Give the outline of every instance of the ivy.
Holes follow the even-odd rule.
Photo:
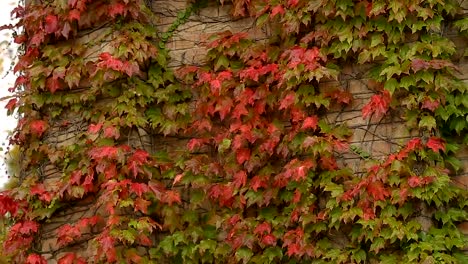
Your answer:
[[[1,231],[4,254],[14,263],[46,263],[42,232],[60,213],[86,201],[92,201],[92,214],[62,225],[54,232],[57,243],[52,256],[60,263],[229,263],[233,262],[252,263],[415,263],[424,262],[463,263],[466,239],[457,226],[466,220],[466,191],[452,184],[450,177],[462,167],[455,154],[467,144],[467,87],[457,74],[455,45],[443,32],[451,24],[464,32],[464,18],[457,20],[459,7],[456,1],[341,1],[270,0],[194,1],[182,10],[166,32],[158,32],[151,22],[158,19],[143,0],[71,0],[40,2],[15,8],[12,14],[20,19],[16,27],[15,42],[22,44],[19,60],[13,71],[19,75],[7,106],[9,112],[19,114],[18,126],[10,140],[23,154],[17,185],[0,194],[0,215],[9,226],[7,232]],[[395,115],[405,122],[413,136],[401,141],[397,150],[379,159],[350,141],[353,131],[347,124],[330,121],[326,116],[353,104],[353,95],[342,88],[322,88],[322,83],[343,78],[347,65],[362,65],[375,93],[359,110],[368,126]],[[254,17],[257,27],[268,26],[274,28],[267,42],[256,41],[246,33],[219,32],[209,39],[205,64],[201,66],[186,65],[172,70],[166,44],[184,22],[208,4],[232,4],[233,17]],[[359,174],[339,162],[345,154],[363,161],[364,172]],[[79,252],[71,247],[87,241],[94,246]]]

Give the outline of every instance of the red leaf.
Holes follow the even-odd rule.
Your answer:
[[[180,182],[182,179],[184,175],[185,174],[180,173],[182,174],[179,174],[175,176],[172,184],[173,186]]]
[[[236,173],[233,178],[233,184],[235,188],[239,188],[245,186],[246,184],[247,179],[247,175],[245,171],[240,171]]]
[[[75,20],[79,21],[81,16],[81,12],[80,11],[76,9],[71,9],[73,10],[70,10],[68,17],[69,21],[71,21]]]
[[[88,132],[92,134],[96,134],[97,133],[101,130],[102,126],[102,123],[97,123],[99,124],[93,124],[89,125]]]
[[[153,243],[149,237],[144,234],[140,233],[137,238],[138,238],[140,244],[144,246],[152,246],[153,244]]]
[[[19,229],[19,232],[24,235],[28,235],[33,233],[37,233],[39,226],[36,222],[32,221],[25,221],[22,223],[20,223],[21,225]]]
[[[289,0],[288,3],[288,4],[290,7],[294,7],[298,5],[299,1],[300,0]]]
[[[412,151],[416,149],[419,149],[421,146],[421,139],[419,138],[414,138],[410,140],[409,140],[406,146],[407,150]]]
[[[58,17],[50,14],[46,16],[45,21],[45,29],[46,33],[50,34],[53,33],[57,32],[58,28]]]
[[[232,116],[236,119],[240,119],[243,115],[245,116],[249,114],[249,111],[246,109],[245,104],[241,103],[237,105],[236,106],[233,111],[233,115]]]
[[[43,184],[35,184],[30,190],[31,195],[38,195],[40,200],[42,201],[49,202],[52,200],[52,195],[45,190]]]
[[[120,3],[116,3],[111,5],[110,4],[108,11],[110,16],[114,18],[118,15],[124,15],[126,12],[126,6],[124,4]]]
[[[251,187],[254,191],[258,191],[259,188],[267,188],[268,186],[268,181],[266,177],[260,176],[255,176],[251,179],[250,184]]]
[[[12,98],[14,99],[10,99],[6,105],[5,108],[9,111],[13,111],[16,106],[17,100],[16,98]]]
[[[6,194],[6,192],[0,192],[0,217],[4,216],[7,212],[8,212],[14,216],[16,216],[19,206],[17,202],[12,199],[11,197]]]
[[[47,124],[45,121],[41,120],[35,120],[31,122],[30,127],[31,133],[40,137],[44,132],[46,130]]]
[[[105,253],[108,262],[115,262],[116,260],[116,249],[114,245],[115,241],[116,240],[112,237],[106,232],[107,233],[102,233],[100,237],[99,236],[97,240],[102,250],[102,251],[99,251],[100,253],[103,251]]]
[[[429,98],[427,98],[423,101],[421,109],[427,109],[433,112],[438,108],[440,104],[438,100],[432,100]]]
[[[203,146],[204,144],[208,143],[208,141],[207,139],[199,138],[191,138],[187,144],[187,146],[190,151],[194,151],[194,150],[199,148]]]
[[[151,206],[151,202],[147,200],[140,198],[136,198],[135,202],[134,200],[135,211],[139,210],[145,214],[147,214],[147,209],[150,204]]]
[[[302,127],[302,129],[306,129],[311,128],[313,130],[315,130],[317,128],[318,122],[318,117],[316,116],[310,116],[312,117],[307,117],[304,121]]]
[[[143,183],[132,183],[130,187],[131,190],[140,197],[141,197],[143,193],[147,192],[149,189],[147,185]]]
[[[413,188],[417,187],[422,185],[422,179],[419,177],[417,176],[413,176],[408,179],[408,185]]]
[[[127,257],[126,255],[127,260],[131,260],[131,262],[136,263],[141,263],[142,257],[138,255],[135,251],[127,251]]]
[[[213,80],[211,80],[210,83],[211,91],[212,95],[217,96],[215,97],[219,96],[220,90],[222,86],[221,82],[219,81],[221,80],[215,79]]]
[[[301,190],[296,189],[293,196],[292,202],[295,204],[296,204],[300,201],[302,194],[300,191]]]
[[[390,93],[386,90],[380,95],[373,95],[369,103],[363,107],[362,112],[363,118],[365,118],[369,117],[374,114],[377,119],[383,117],[388,110],[391,101],[391,97]]]
[[[105,170],[104,172],[106,179],[107,180],[111,179],[116,178],[117,174],[117,169],[116,164],[112,163],[113,164],[108,165]]]
[[[250,156],[251,154],[250,149],[246,148],[241,148],[237,150],[236,153],[237,162],[240,164],[242,164],[246,161],[250,160]]]
[[[19,44],[21,44],[27,41],[28,40],[27,36],[23,34],[24,35],[18,35],[15,37],[14,38],[14,43]]]
[[[108,126],[104,128],[104,137],[109,138],[111,138],[118,139],[120,136],[119,130],[116,127],[112,126]]]
[[[254,229],[254,234],[260,235],[269,234],[271,233],[271,225],[269,223],[265,222],[262,223],[256,226],[255,231]]]
[[[349,92],[348,91],[344,91],[338,89],[328,92],[326,92],[324,96],[329,97],[337,102],[342,104],[349,105],[353,99],[353,95]]]
[[[62,257],[58,260],[58,264],[73,264],[76,257],[75,253],[68,253]]]
[[[133,176],[136,177],[137,177],[138,173],[142,171],[141,170],[140,167],[146,163],[148,159],[149,155],[149,153],[143,150],[136,150],[133,155],[129,158],[128,163],[127,165],[131,172],[132,171],[133,172]]]
[[[74,241],[78,238],[81,237],[81,232],[79,228],[80,227],[69,225],[71,224],[66,224],[62,226],[57,230],[57,242],[59,246],[64,246],[69,244]]]
[[[290,106],[294,104],[295,100],[295,94],[291,92],[287,95],[280,101],[280,105],[279,110],[286,109],[290,107]]]
[[[26,264],[47,264],[47,262],[45,258],[37,254],[31,254],[27,257],[26,262]]]
[[[290,258],[293,255],[298,255],[298,256],[302,255],[300,245],[297,243],[293,243],[286,246],[288,247],[287,252],[287,254]]]
[[[98,68],[110,69],[121,72],[124,71],[124,63],[118,59],[114,58],[113,58],[111,54],[107,52],[103,52],[99,57],[100,61],[97,65]]]
[[[270,16],[272,18],[276,16],[278,14],[284,14],[285,12],[285,11],[282,5],[278,5],[273,8],[272,8]]]
[[[375,218],[375,213],[373,209],[369,207],[363,209],[363,219],[367,221],[367,220],[371,220]]]
[[[390,191],[386,190],[382,183],[380,182],[373,182],[369,184],[366,189],[369,194],[377,201],[382,200],[382,201],[386,199],[386,197],[390,196]]]
[[[59,80],[57,79],[59,78],[52,77],[48,77],[46,81],[46,86],[48,89],[52,94],[54,93],[61,88],[61,85]]]
[[[162,202],[169,204],[170,206],[174,203],[180,204],[182,202],[181,200],[180,193],[176,191],[172,190],[168,190],[164,193],[166,194],[163,196]]]
[[[118,148],[114,146],[105,146],[101,147],[95,147],[90,150],[89,153],[88,153],[91,158],[98,160],[100,160],[104,158],[112,159],[116,159],[118,155]]]
[[[210,188],[209,192],[209,196],[213,199],[217,199],[221,207],[222,206],[231,207],[231,206],[233,202],[233,187],[229,185],[215,184]]]
[[[266,245],[275,245],[277,240],[275,236],[272,234],[268,234],[264,236],[263,236],[261,240],[262,243]]]
[[[427,147],[434,151],[434,152],[439,153],[440,150],[445,151],[445,142],[443,139],[435,137],[431,137],[428,141],[427,143]]]
[[[334,157],[330,157],[324,156],[320,158],[320,164],[324,169],[334,171],[332,170],[336,170],[338,167],[336,163],[336,161]]]

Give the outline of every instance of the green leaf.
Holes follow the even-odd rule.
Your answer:
[[[390,92],[390,94],[393,94],[395,90],[399,87],[398,81],[394,78],[391,78],[391,79],[385,82],[384,88]]]
[[[265,219],[270,221],[274,219],[278,214],[277,208],[275,207],[268,207],[260,209],[259,216]]]
[[[232,140],[224,138],[218,146],[218,150],[221,154],[222,153],[230,148],[231,144],[231,141]]]
[[[378,237],[373,240],[371,245],[370,247],[370,251],[374,251],[375,253],[379,253],[380,249],[384,248],[385,244],[385,240],[383,238],[379,237]]]
[[[268,260],[269,261],[268,263],[277,263],[276,261],[280,261],[283,256],[283,253],[280,247],[269,247],[264,251],[263,256],[265,256]],[[276,260],[275,262],[274,262],[275,258]]]
[[[256,23],[257,27],[262,27],[268,20],[270,14],[268,13],[266,13],[262,15],[257,18]]]
[[[213,240],[209,239],[205,240],[200,241],[198,248],[199,248],[200,254],[202,254],[202,255],[207,251],[214,252],[216,249],[217,242]]]
[[[238,261],[242,260],[244,264],[245,263],[249,263],[248,262],[253,255],[253,251],[246,247],[241,247],[243,248],[238,249],[235,254],[236,258]]]
[[[215,71],[219,70],[222,67],[224,67],[224,69],[228,69],[229,67],[229,59],[224,55],[220,55],[217,60],[214,69]]]
[[[420,121],[419,123],[419,127],[421,128],[425,127],[429,130],[435,129],[437,124],[435,118],[432,116],[423,116]]]

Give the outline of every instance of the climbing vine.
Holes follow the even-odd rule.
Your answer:
[[[275,0],[191,1],[165,32],[159,32],[153,22],[159,20],[144,0],[64,1],[34,1],[29,5],[17,7],[12,14],[20,19],[17,25],[3,28],[23,28],[15,36],[15,42],[22,44],[21,56],[14,70],[19,76],[11,91],[15,96],[6,104],[9,111],[19,115],[18,127],[10,140],[23,154],[17,186],[0,193],[0,216],[12,222],[3,242],[3,251],[13,263],[47,263],[47,259],[57,259],[59,263],[158,263],[162,261],[177,263],[418,263],[422,262],[464,263],[466,239],[456,226],[466,220],[466,190],[451,183],[450,177],[462,168],[455,156],[458,149],[467,146],[467,86],[459,78],[455,61],[457,48],[445,33],[453,27],[466,31],[457,1],[416,0],[384,1],[325,0],[321,1]],[[398,150],[378,159],[360,147],[349,143],[353,131],[346,123],[330,122],[327,116],[335,109],[345,109],[353,104],[353,95],[344,88],[323,88],[323,82],[342,79],[346,65],[362,65],[375,93],[361,108],[362,118],[371,124],[395,115],[403,120],[413,136],[401,141]],[[206,44],[207,52],[204,66],[185,65],[177,69],[169,67],[170,58],[166,44],[181,25],[207,5],[232,4],[233,17],[254,17],[257,27],[272,28],[268,41],[257,41],[244,32],[218,32]],[[84,204],[90,207],[82,217],[61,225],[54,231],[55,249],[46,250],[42,245],[48,222],[61,213]],[[342,155],[353,155],[362,161],[365,172],[359,173],[339,163]]]

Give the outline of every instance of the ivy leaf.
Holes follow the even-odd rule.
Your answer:
[[[79,21],[81,16],[81,12],[80,11],[76,9],[71,9],[68,15],[68,18],[71,23],[74,20]]]
[[[292,93],[288,93],[280,102],[279,110],[286,109],[290,107],[290,106],[294,104],[295,100],[295,94],[291,92]]]
[[[117,139],[120,137],[120,133],[118,129],[116,127],[112,126],[108,126],[104,128],[104,137],[108,138],[112,138]]]
[[[378,119],[384,116],[388,109],[390,105],[391,100],[391,96],[389,91],[385,90],[382,94],[378,95],[373,95],[371,98],[370,102],[363,107],[362,112],[363,118],[367,118],[374,114],[377,119]]]
[[[420,128],[424,127],[428,127],[426,128],[430,130],[432,129],[435,129],[437,125],[435,118],[432,116],[427,115],[420,118],[422,119],[419,122],[419,126]]]
[[[50,14],[46,16],[45,21],[45,32],[49,34],[54,33],[58,31],[58,17]]]
[[[429,98],[427,98],[423,101],[421,109],[427,109],[433,112],[438,108],[440,104],[438,100],[433,100]]]
[[[92,134],[96,134],[97,133],[101,130],[102,126],[102,123],[97,123],[99,124],[93,124],[89,125],[88,132]]]
[[[118,155],[118,148],[114,146],[104,146],[102,147],[95,147],[90,150],[89,153],[88,153],[91,158],[98,160],[102,160],[103,158],[116,159]]]
[[[135,208],[133,209],[136,211],[138,210],[145,214],[149,213],[148,212],[147,208],[151,205],[151,202],[147,200],[140,198],[136,198],[134,204]]]
[[[102,255],[102,251],[106,256],[107,260],[107,262],[112,262],[116,261],[117,257],[117,254],[116,249],[114,245],[115,241],[116,240],[107,233],[109,232],[106,232],[101,234],[97,239],[102,250],[101,253]]]
[[[288,0],[288,3],[289,7],[294,7],[298,5],[299,1],[300,0]]]
[[[432,137],[428,140],[426,146],[432,150],[437,153],[439,153],[440,150],[445,151],[445,142],[442,138]]]
[[[164,193],[166,194],[163,196],[162,202],[166,203],[171,206],[173,203],[180,204],[182,203],[181,197],[179,192],[174,190],[168,190]]]
[[[31,133],[40,137],[44,132],[46,130],[47,124],[44,120],[33,120],[30,125]]]
[[[109,5],[108,11],[110,16],[114,18],[119,15],[123,15],[126,13],[127,9],[125,5],[121,3],[116,3]]]
[[[26,262],[26,264],[47,264],[47,262],[45,258],[37,254],[31,254],[27,257]]]
[[[246,185],[247,180],[247,176],[246,172],[242,170],[236,173],[233,178],[233,184],[235,188],[240,188]]]
[[[272,233],[271,232],[271,226],[268,222],[264,222],[256,226],[255,231],[254,229],[254,234],[260,235],[264,235]]]
[[[58,264],[73,264],[76,257],[75,253],[68,253],[62,257],[58,260]]]
[[[373,198],[377,201],[382,200],[384,200],[387,199],[385,198],[390,196],[390,191],[389,191],[386,189],[385,188],[381,182],[373,182],[368,185],[366,189],[368,193],[370,193]]]
[[[250,160],[250,156],[251,154],[250,149],[246,148],[241,148],[237,150],[236,153],[237,162],[240,164],[242,164],[246,161]]]
[[[5,107],[8,111],[10,114],[15,108],[17,103],[17,99],[15,98],[11,99],[10,99],[6,105]]]
[[[67,245],[74,241],[76,239],[80,237],[81,237],[81,232],[78,226],[73,226],[69,224],[66,224],[57,229],[57,241],[58,245],[63,246]]]
[[[285,12],[285,11],[282,5],[278,5],[273,8],[272,7],[270,18],[274,18],[277,14],[279,14],[283,15]]]
[[[245,247],[242,247],[236,251],[235,255],[238,260],[242,260],[244,264],[245,263],[248,263],[250,259],[253,255],[253,251]]]
[[[268,234],[264,236],[263,236],[261,240],[262,243],[269,246],[276,245],[277,239],[273,234]]]
[[[137,183],[133,182],[132,184],[131,182],[130,189],[139,197],[141,197],[143,193],[147,192],[149,190],[148,186],[144,183]]]
[[[304,121],[302,127],[302,129],[306,129],[311,128],[309,129],[315,130],[317,128],[318,122],[318,117],[316,116],[310,116],[312,117],[307,117]]]

